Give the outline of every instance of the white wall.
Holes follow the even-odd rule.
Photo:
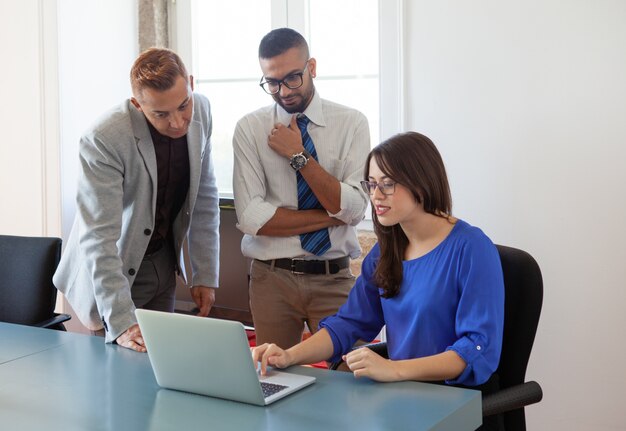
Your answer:
[[[0,0],[0,42],[2,46],[2,66],[0,70],[0,92],[2,99],[0,106],[0,128],[2,135],[0,146],[0,191],[3,203],[0,213],[0,233],[25,236],[60,235],[59,177],[58,158],[58,108],[56,104],[56,22],[50,11],[54,12],[54,1],[28,0],[16,1]]]
[[[138,53],[136,0],[100,0],[87,2],[78,0],[24,0],[20,1],[0,0],[0,41],[4,63],[0,70],[0,91],[3,101],[0,105],[0,129],[3,133],[0,149],[0,191],[4,203],[0,212],[0,234],[35,236],[68,236],[75,210],[75,195],[78,164],[78,142],[81,135],[102,113],[130,96],[129,69]],[[84,330],[75,318],[67,326],[73,330]]]
[[[137,30],[137,0],[100,0],[96,1],[72,0],[61,0],[58,4],[58,23],[60,107],[61,111],[62,223],[63,238],[68,237],[75,210],[76,183],[78,174],[78,145],[81,135],[106,111],[130,97],[129,70],[138,53]]]
[[[607,430],[626,429],[624,399],[626,347],[624,341],[626,290],[626,166],[626,2],[605,0],[587,1],[530,0],[513,2],[448,0],[432,1],[405,1],[406,126],[429,135],[441,150],[449,172],[456,215],[484,229],[495,242],[525,249],[535,257],[543,270],[545,293],[543,311],[527,377],[539,381],[544,389],[544,401],[525,410],[530,430]]]

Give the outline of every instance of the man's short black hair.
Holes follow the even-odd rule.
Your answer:
[[[259,46],[259,58],[264,59],[272,58],[281,54],[294,47],[303,48],[308,60],[309,56],[308,44],[302,35],[293,29],[287,28],[281,28],[273,30],[263,37]]]

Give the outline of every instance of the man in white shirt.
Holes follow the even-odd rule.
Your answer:
[[[360,187],[365,160],[370,149],[369,127],[365,116],[356,110],[321,99],[312,81],[316,74],[316,60],[309,57],[308,45],[303,37],[293,29],[283,28],[271,31],[263,38],[259,47],[259,60],[263,75],[260,85],[276,102],[247,115],[238,122],[234,134],[234,196],[239,228],[245,234],[242,243],[242,253],[253,259],[250,274],[250,302],[258,343],[271,342],[283,348],[291,347],[301,340],[304,323],[314,332],[322,318],[335,313],[344,302],[354,282],[349,266],[350,259],[361,255],[355,227],[363,218],[368,199]]]

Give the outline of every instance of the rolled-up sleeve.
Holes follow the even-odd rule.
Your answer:
[[[459,273],[463,275],[460,280],[460,299],[457,312],[455,326],[458,339],[445,350],[454,350],[467,364],[465,370],[455,379],[446,382],[451,384],[478,385],[486,382],[496,369],[499,363],[502,345],[502,338],[504,315],[504,286],[501,265],[497,249],[486,237],[481,241],[476,241],[467,246],[460,263],[461,268]]]
[[[350,145],[348,145],[345,160],[345,165],[343,177],[339,178],[341,191],[340,211],[334,214],[328,213],[331,217],[336,218],[350,225],[355,226],[362,220],[368,201],[368,197],[363,191],[360,186],[360,181],[363,180],[363,171],[368,154],[370,150],[370,139],[368,122],[364,115],[358,112],[354,112],[358,117]]]
[[[246,119],[244,118],[237,123],[233,137],[234,164],[233,171],[233,190],[236,201],[236,209],[239,229],[246,234],[253,235],[272,218],[276,211],[277,207],[265,201],[266,191],[266,185],[264,169],[258,156],[255,147],[254,139]]]

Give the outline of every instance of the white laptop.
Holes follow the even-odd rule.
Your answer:
[[[161,387],[258,405],[267,405],[313,383],[316,378],[278,371],[269,367],[266,376],[260,376],[253,361],[244,327],[240,322],[147,310],[137,309],[136,314],[157,382]]]

